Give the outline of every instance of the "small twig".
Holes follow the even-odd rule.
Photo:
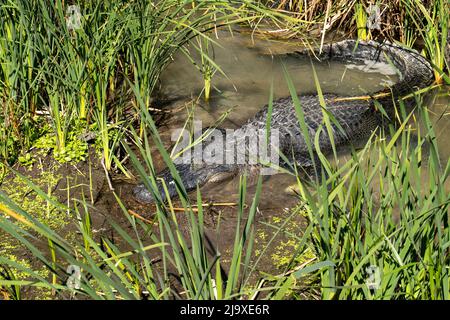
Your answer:
[[[259,282],[259,283],[254,293],[254,295],[249,299],[252,300],[256,300],[260,292],[260,290],[263,286],[266,280],[265,279],[261,279]]]
[[[202,204],[202,207],[209,207],[222,206],[226,207],[237,206],[238,204],[239,203],[232,202],[228,203],[227,202],[223,203],[212,203]],[[183,212],[187,210],[184,208],[174,207],[173,210],[176,211]],[[197,212],[198,212],[198,205],[193,205],[192,207],[192,211]],[[246,208],[246,205],[245,206]]]
[[[386,93],[382,93],[375,95],[371,96],[369,95],[357,96],[349,97],[337,98],[330,100],[333,102],[347,101],[364,100],[368,100],[385,97],[391,95],[391,93],[385,92]]]
[[[143,217],[137,213],[130,209],[129,208],[128,213],[129,213],[139,219],[150,224],[152,224],[155,222],[153,221],[152,221]]]
[[[109,173],[106,167],[104,160],[104,155],[101,160],[101,164],[104,170],[105,174],[109,187],[111,191],[114,191],[114,189],[112,185],[111,179],[110,178]]]
[[[280,33],[284,32],[282,33],[289,31],[289,29],[288,28],[284,28],[284,29],[273,30],[269,30],[266,32],[270,34],[273,33]]]

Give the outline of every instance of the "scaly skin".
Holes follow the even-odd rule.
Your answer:
[[[433,81],[433,73],[430,63],[416,51],[389,43],[382,44],[371,41],[358,43],[353,40],[346,40],[337,43],[325,45],[321,53],[315,51],[313,55],[322,61],[327,60],[340,61],[346,63],[363,63],[369,61],[392,63],[398,71],[400,76],[400,81],[388,89],[372,94],[376,96],[382,93],[393,93],[377,99],[387,113],[390,118],[394,115],[394,100],[430,85]],[[327,109],[340,125],[344,133],[332,123],[334,142],[336,148],[367,137],[382,123],[382,116],[374,107],[374,100],[341,100],[348,97],[331,94],[324,94]],[[280,151],[299,166],[310,167],[312,163],[305,139],[299,125],[291,96],[273,102],[271,130],[278,129],[279,135]],[[204,162],[200,165],[178,164],[176,167],[187,192],[212,180],[221,180],[216,176],[232,175],[249,171],[258,172],[258,165],[246,163],[240,164],[212,165]],[[300,105],[302,106],[311,141],[313,145],[316,132],[323,119],[323,112],[317,95],[304,95],[299,97]],[[245,136],[258,129],[265,130],[268,110],[267,105],[234,133],[236,137]],[[139,202],[148,203],[154,201],[152,193],[146,189],[144,185],[140,184],[134,190],[134,195]],[[332,152],[332,145],[326,130],[322,130],[319,137],[320,150],[325,154]],[[169,170],[165,169],[159,176],[163,178],[168,188],[170,197],[177,195],[175,184]],[[238,154],[251,155],[254,150],[249,146],[236,150]],[[303,50],[288,55],[311,55],[310,50]],[[406,99],[405,103],[406,107],[411,107],[414,103],[414,99]]]

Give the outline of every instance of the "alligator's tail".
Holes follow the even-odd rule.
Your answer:
[[[390,64],[396,68],[400,80],[391,87],[394,97],[400,97],[416,91],[431,85],[433,81],[433,70],[428,60],[415,50],[407,48],[388,42],[380,43],[373,41],[344,40],[340,42],[324,45],[320,53],[318,49],[314,51],[308,50],[299,51],[295,54],[307,55],[313,55],[322,61],[327,60],[340,61],[346,63],[367,63],[380,62]]]

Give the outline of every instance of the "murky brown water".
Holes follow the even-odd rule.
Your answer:
[[[212,97],[209,102],[199,101],[200,107],[196,111],[196,117],[208,125],[230,108],[234,108],[226,125],[239,125],[250,118],[268,102],[271,84],[273,84],[274,98],[290,96],[283,69],[284,64],[299,94],[316,93],[316,88],[310,59],[306,57],[295,57],[282,55],[286,52],[292,52],[299,47],[286,42],[276,42],[260,40],[250,41],[248,36],[235,36],[223,35],[217,40],[222,47],[215,47],[215,61],[222,69],[227,77],[217,72],[212,82],[215,88],[212,92]],[[355,94],[364,94],[382,89],[385,82],[393,82],[397,79],[393,70],[388,66],[384,66],[384,71],[390,75],[383,75],[367,68],[363,71],[337,63],[315,63],[315,68],[319,78],[321,87],[324,92],[331,92],[344,95]],[[162,78],[162,91],[170,97],[187,97],[198,98],[203,88],[203,79],[201,74],[181,53],[168,68]],[[179,120],[184,121],[182,113]]]

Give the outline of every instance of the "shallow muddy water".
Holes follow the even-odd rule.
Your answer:
[[[203,121],[206,127],[228,109],[233,108],[224,127],[233,125],[238,126],[250,118],[268,102],[271,85],[273,84],[274,98],[290,96],[283,68],[285,66],[294,84],[298,94],[317,93],[309,57],[286,55],[284,53],[293,53],[300,44],[294,45],[288,42],[256,40],[252,42],[248,40],[248,36],[222,34],[216,41],[221,45],[214,47],[214,60],[221,68],[226,76],[217,72],[212,81],[211,100],[207,103],[201,99],[195,114],[198,119]],[[313,60],[322,91],[344,95],[357,94],[364,94],[384,88],[385,84],[395,82],[397,78],[395,71],[388,65],[364,65],[358,66],[351,64],[346,65],[339,63],[319,63]],[[162,92],[169,97],[189,97],[196,98],[200,96],[203,88],[203,79],[201,73],[180,53],[162,76]],[[181,112],[175,120],[185,121],[184,116]]]
[[[232,109],[227,118],[219,127],[226,128],[235,128],[240,126],[268,103],[271,86],[273,86],[274,99],[290,96],[283,67],[285,67],[295,86],[298,94],[316,93],[317,89],[315,83],[311,64],[313,63],[323,92],[350,95],[373,93],[398,80],[395,70],[389,65],[374,64],[360,65],[332,62],[320,63],[307,57],[288,55],[300,47],[300,43],[252,39],[247,35],[236,34],[232,35],[223,33],[216,40],[219,45],[214,47],[214,60],[222,69],[226,76],[217,72],[212,81],[211,100],[206,103],[202,97],[203,81],[201,73],[181,54],[175,57],[173,62],[162,76],[162,93],[176,101],[168,108],[178,108],[162,131],[162,135],[169,146],[172,129],[183,127],[187,117],[187,111],[179,107],[190,98],[196,103],[186,103],[187,108],[195,105],[194,112],[196,120],[201,120],[203,128],[212,125],[225,111]],[[437,134],[441,159],[445,165],[450,154],[450,147],[445,138],[450,131],[449,103],[450,99],[448,91],[428,100],[432,101],[430,108],[432,112],[431,119]],[[270,177],[264,184],[261,208],[282,208],[295,205],[295,197],[283,191],[295,181],[294,177],[284,174]],[[201,189],[204,196],[216,201],[236,201],[238,178],[215,186],[208,185]],[[347,156],[344,152],[338,160],[345,162]]]

